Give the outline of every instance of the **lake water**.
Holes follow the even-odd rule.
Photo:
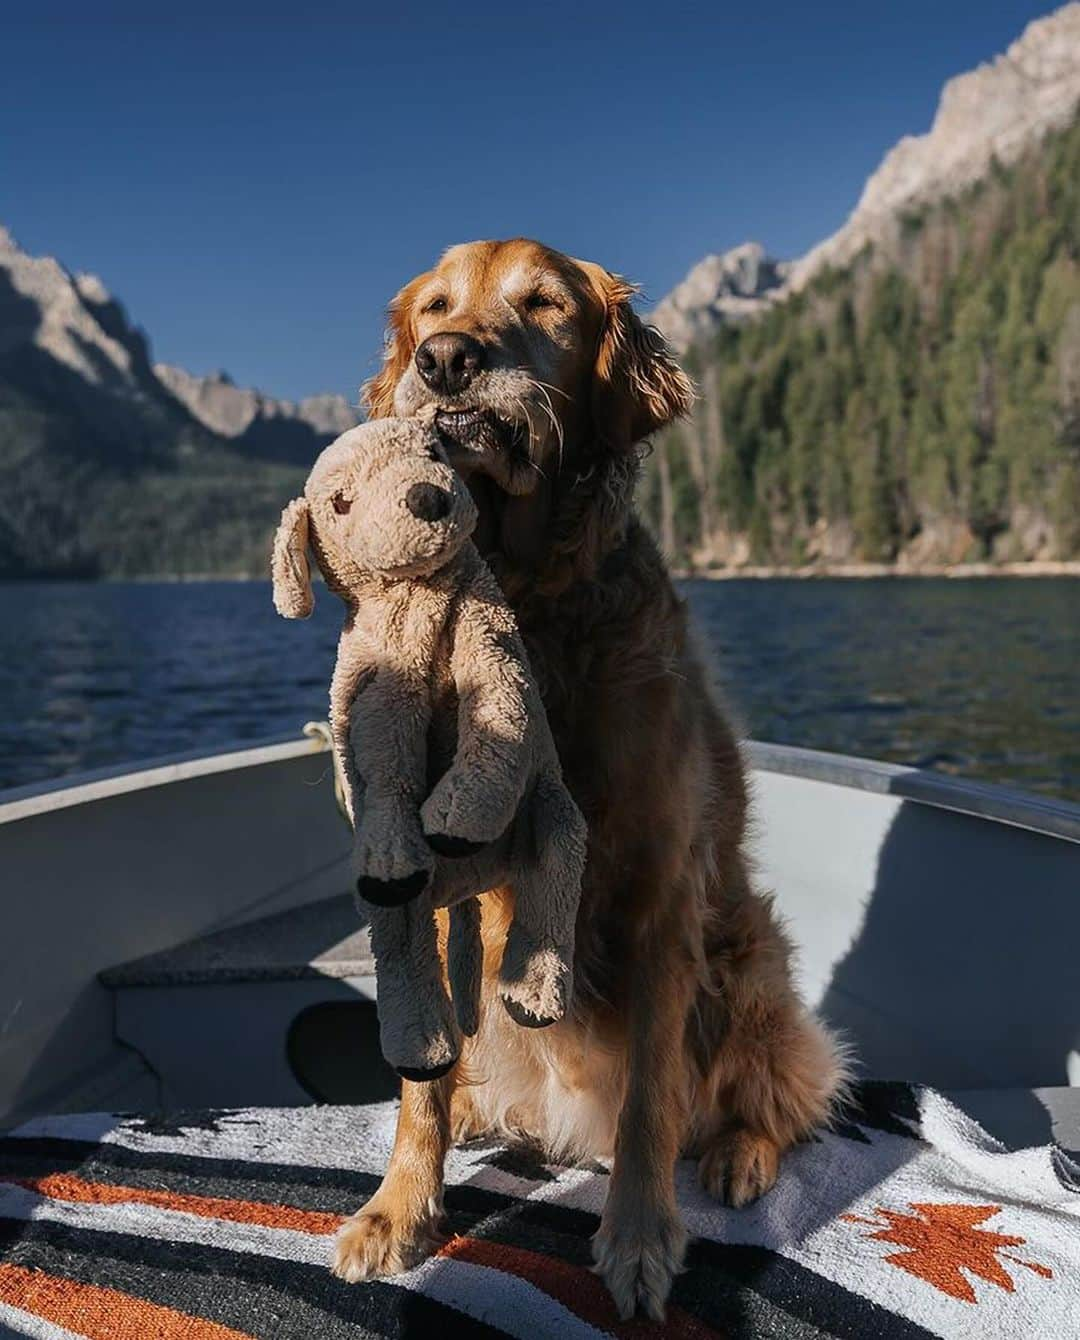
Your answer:
[[[757,738],[912,763],[1080,800],[1080,582],[1067,579],[901,580],[785,580],[682,583],[731,706],[747,731]],[[40,781],[83,769],[299,731],[306,720],[324,717],[341,606],[323,591],[310,622],[283,621],[274,613],[266,584],[213,582],[189,584],[12,584],[0,586],[0,788]]]

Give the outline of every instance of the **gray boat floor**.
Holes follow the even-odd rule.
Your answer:
[[[343,894],[217,931],[117,966],[101,974],[102,984],[114,988],[281,981],[316,978],[371,978],[375,971],[367,929],[360,922],[352,895]],[[1068,1151],[1080,1154],[1080,1088],[1049,1087],[1032,1089],[946,1089],[947,1096],[1010,1149],[1054,1141]]]
[[[151,986],[285,980],[319,977],[369,977],[375,973],[368,932],[360,921],[353,897],[347,893],[196,937],[179,945],[110,968],[99,976],[106,987]]]

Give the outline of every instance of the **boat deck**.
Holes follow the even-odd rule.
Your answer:
[[[374,964],[350,897],[350,839],[335,802],[331,761],[320,731],[311,736],[213,755],[161,761],[140,770],[116,770],[0,797],[0,870],[20,896],[9,900],[0,1007],[0,1124],[9,1125],[43,1112],[363,1101],[386,1093],[386,1076],[377,1054]],[[748,743],[753,792],[752,851],[761,888],[773,890],[798,950],[798,981],[804,997],[850,1037],[866,1075],[928,1084],[948,1093],[1047,1093],[1080,1079],[1080,988],[1074,953],[1080,938],[1080,807],[884,764]],[[1032,1098],[1003,1100],[1002,1130],[1022,1127],[1022,1107],[1045,1134],[1048,1107]]]

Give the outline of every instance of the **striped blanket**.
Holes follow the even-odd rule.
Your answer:
[[[535,1152],[476,1142],[450,1153],[447,1182],[448,1241],[440,1254],[405,1276],[349,1287],[328,1272],[329,1236],[376,1187],[391,1146],[394,1104],[355,1109],[235,1110],[148,1117],[81,1115],[35,1120],[0,1139],[0,1334],[57,1340],[72,1334],[102,1340],[353,1340],[367,1336],[477,1335],[566,1340],[658,1333],[645,1322],[620,1323],[590,1264],[589,1243],[604,1197],[609,1172],[600,1164],[568,1168],[545,1163]],[[679,1198],[695,1241],[673,1292],[664,1333],[679,1337],[853,1337],[1080,1337],[1080,1181],[1075,1167],[1053,1146],[1010,1154],[937,1093],[897,1085],[868,1085],[838,1127],[789,1156],[776,1189],[743,1212],[721,1209],[697,1187],[691,1163],[678,1168]]]

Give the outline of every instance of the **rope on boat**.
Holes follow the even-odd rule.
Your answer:
[[[333,764],[334,790],[337,806],[345,822],[352,828],[346,801],[346,795],[343,777],[337,751],[333,749],[333,739],[330,724],[326,721],[308,721],[303,727],[303,734],[309,738],[322,740],[330,752]]]

